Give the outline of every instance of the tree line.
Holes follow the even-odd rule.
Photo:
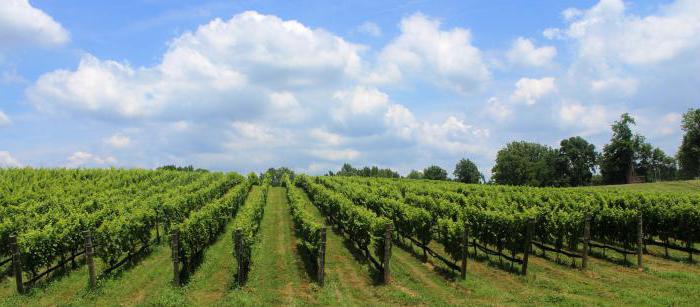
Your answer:
[[[596,151],[596,147],[580,136],[575,136],[561,141],[558,148],[526,141],[516,141],[509,143],[497,153],[496,162],[492,170],[491,183],[511,185],[544,186],[577,186],[607,184],[620,184],[643,181],[659,181],[696,178],[700,176],[700,109],[691,108],[683,114],[681,127],[684,133],[681,145],[676,156],[669,156],[663,150],[648,143],[643,135],[633,133],[632,126],[636,124],[634,118],[627,113],[622,114],[611,126],[612,136],[609,143],[603,146],[602,152]],[[484,176],[470,159],[460,159],[453,170],[454,180],[466,183],[486,183]],[[329,172],[327,175],[399,178],[400,174],[390,169],[382,169],[375,166],[357,169],[346,163],[337,173]],[[405,178],[416,179],[449,180],[447,170],[432,164],[421,171],[412,170]]]

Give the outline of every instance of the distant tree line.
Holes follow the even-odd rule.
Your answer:
[[[165,166],[158,167],[157,170],[171,170],[178,171],[199,172],[208,172],[208,170],[200,168],[196,168],[196,169],[191,165],[186,166],[182,167],[174,165],[163,165]]]
[[[571,137],[560,142],[557,148],[531,142],[517,141],[509,143],[497,153],[496,162],[492,170],[491,183],[512,185],[545,186],[581,186],[599,184],[623,184],[641,176],[645,182],[696,178],[700,177],[700,109],[691,109],[683,115],[682,124],[684,135],[676,157],[667,155],[664,151],[651,145],[642,135],[633,133],[631,126],[636,124],[633,117],[625,113],[611,125],[612,135],[609,143],[603,146],[602,152],[597,152],[595,146],[580,136]],[[449,179],[447,171],[439,166],[431,165],[422,170],[413,170],[405,177],[411,179],[452,180],[467,183],[486,183],[483,175],[470,159],[461,159],[456,165],[453,173],[454,179]],[[375,166],[357,169],[346,163],[339,171],[327,175],[399,178],[399,173],[389,169],[381,169]]]
[[[393,178],[399,178],[401,177],[399,173],[388,168],[384,169],[380,168],[376,166],[359,168],[354,168],[350,163],[345,163],[340,170],[334,173],[331,171],[327,174],[330,176],[353,176],[370,177]]]

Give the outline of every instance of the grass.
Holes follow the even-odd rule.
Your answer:
[[[700,193],[700,180],[687,180],[685,181],[670,181],[664,182],[644,183],[636,184],[616,185],[598,186],[590,187],[596,189],[623,189],[631,191],[663,192],[689,192]]]
[[[375,277],[377,273],[344,237],[329,228],[327,237],[326,282],[325,287],[319,287],[308,274],[296,246],[296,240],[283,188],[272,188],[268,195],[267,205],[253,254],[253,262],[248,283],[242,288],[232,287],[235,260],[231,253],[231,226],[205,253],[203,262],[186,285],[178,288],[170,285],[172,273],[168,244],[160,245],[133,266],[113,275],[101,279],[98,290],[86,291],[87,273],[83,266],[40,287],[23,296],[14,295],[14,282],[8,277],[0,281],[0,306],[121,306],[235,306],[302,305],[369,306],[419,305],[439,306],[456,305],[564,305],[568,306],[655,305],[693,306],[700,302],[700,264],[662,258],[658,250],[644,257],[644,272],[630,266],[619,265],[608,259],[592,258],[587,272],[541,257],[538,253],[530,258],[529,273],[525,277],[504,271],[489,261],[469,259],[467,280],[461,281],[434,258],[423,264],[420,250],[395,246],[391,262],[392,282],[388,285],[380,284]],[[325,220],[315,207],[306,201],[304,208],[320,221]],[[431,248],[442,251],[438,244],[432,243]]]

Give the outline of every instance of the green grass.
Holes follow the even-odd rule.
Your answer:
[[[205,253],[203,262],[186,285],[179,288],[170,286],[172,275],[169,247],[165,244],[157,247],[140,262],[116,275],[101,279],[99,288],[94,291],[86,291],[87,274],[83,266],[23,296],[15,295],[13,281],[7,277],[0,282],[0,306],[115,306],[232,306],[305,305],[366,306],[425,305],[429,306],[466,305],[564,305],[568,306],[657,305],[693,306],[700,302],[700,265],[645,254],[644,272],[600,258],[591,258],[589,271],[574,270],[567,264],[558,264],[537,254],[530,258],[529,276],[520,276],[502,270],[487,261],[469,259],[467,281],[459,280],[434,259],[422,263],[419,251],[395,246],[391,262],[392,282],[383,286],[373,277],[378,273],[360,257],[343,237],[329,228],[327,240],[326,285],[320,288],[306,271],[297,249],[284,188],[272,188],[268,195],[267,205],[253,254],[253,262],[248,283],[242,288],[232,287],[235,262],[231,252],[231,226]],[[303,208],[320,220],[324,218],[308,201]],[[433,243],[435,250],[441,250],[440,245]]]
[[[665,192],[689,192],[700,193],[700,180],[688,180],[686,181],[670,181],[666,182],[644,183],[636,184],[616,185],[598,186],[590,187],[596,189],[623,189],[631,191]]]

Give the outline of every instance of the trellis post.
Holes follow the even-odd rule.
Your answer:
[[[234,254],[237,261],[237,274],[236,278],[237,278],[236,282],[239,287],[243,285],[244,281],[244,276],[245,266],[243,257],[242,253],[242,233],[240,229],[235,229],[233,233],[234,249]]]
[[[10,246],[12,253],[12,264],[14,272],[16,283],[17,292],[20,294],[24,294],[25,291],[22,277],[22,269],[21,256],[19,248],[17,241],[17,236],[13,234],[10,238]]]
[[[384,257],[382,262],[383,280],[386,285],[390,282],[390,265],[392,238],[392,226],[390,223],[386,228],[384,236]]]
[[[589,252],[590,244],[589,246],[590,240],[590,227],[591,217],[590,213],[587,213],[585,217],[584,224],[583,244],[582,255],[582,269],[587,269],[588,265],[588,260]]]
[[[84,231],[85,245],[85,254],[86,264],[88,268],[89,278],[89,288],[92,289],[96,288],[96,283],[97,285],[96,278],[95,267],[93,257],[93,252],[94,252],[93,248],[92,235],[90,231]]]
[[[462,280],[466,280],[467,257],[468,251],[468,244],[469,230],[468,225],[465,221],[464,225],[464,229],[462,239],[461,250],[462,254],[461,265],[461,276]]]
[[[528,219],[526,229],[526,233],[524,245],[524,251],[522,269],[522,275],[527,275],[528,263],[529,256],[531,249],[531,244],[533,232],[534,225],[533,221]]]
[[[180,286],[180,277],[179,260],[180,262],[179,255],[179,231],[175,228],[171,233],[171,247],[172,251],[173,273],[173,278],[172,282],[174,286]]]
[[[641,210],[638,214],[637,222],[638,226],[637,233],[637,267],[639,271],[643,270],[643,236],[643,218]]]
[[[320,240],[318,253],[318,257],[317,262],[318,260],[317,273],[317,280],[322,287],[324,284],[325,265],[326,233],[326,227],[322,227],[319,234],[320,238],[318,239]]]

